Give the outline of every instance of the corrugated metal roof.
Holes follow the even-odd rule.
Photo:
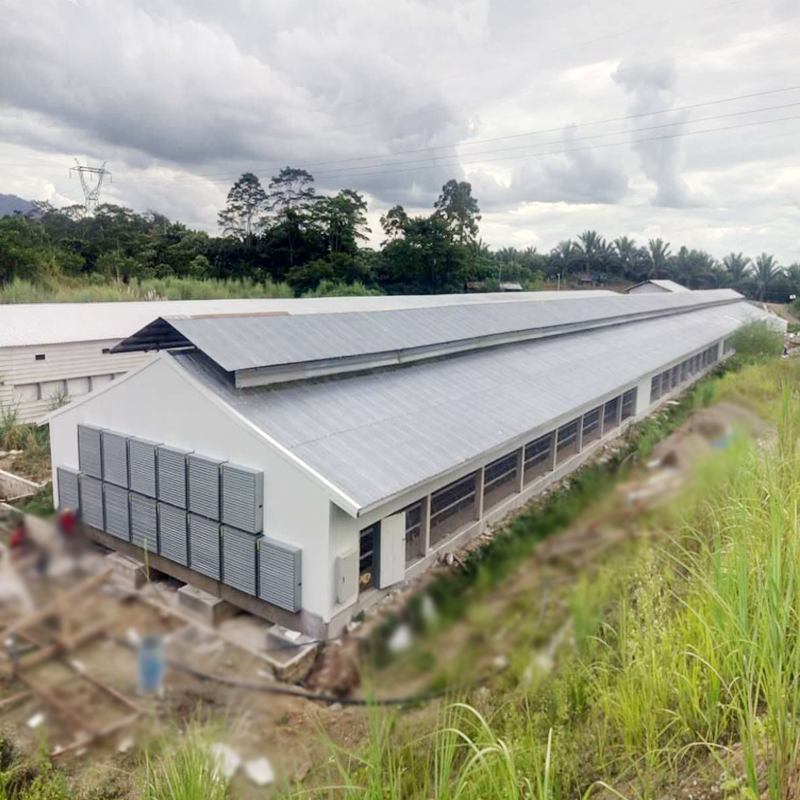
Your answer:
[[[374,312],[355,312],[298,317],[286,316],[247,316],[201,319],[168,318],[166,322],[227,372],[383,354],[455,344],[531,331],[540,331],[567,326],[587,326],[625,319],[635,315],[670,313],[708,304],[729,303],[741,300],[741,296],[731,289],[680,294],[624,295],[570,299],[554,302],[485,303],[476,305],[455,305],[437,308],[414,308]]]
[[[647,284],[652,284],[668,292],[681,293],[692,291],[690,289],[674,281],[666,279],[647,279],[649,280],[639,282],[629,289],[628,292],[640,286]]]
[[[176,352],[170,356],[202,384],[364,509],[454,469],[559,418],[567,417],[589,404],[635,384],[641,377],[718,340],[751,319],[764,319],[767,315],[743,302],[582,333],[508,345],[392,369],[278,387],[233,388],[225,374],[199,352]]]
[[[513,294],[499,293],[471,294],[290,299],[253,299],[34,304],[16,304],[0,305],[0,347],[10,347],[90,341],[125,339],[158,317],[177,315],[280,313],[293,314],[337,313],[358,310],[376,310],[493,302],[517,302],[523,300],[568,299],[588,292],[533,292]],[[591,291],[592,296],[614,295],[613,291]]]

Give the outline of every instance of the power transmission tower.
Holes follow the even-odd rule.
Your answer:
[[[73,172],[77,172],[80,180],[84,195],[85,200],[84,204],[87,215],[93,213],[98,205],[99,196],[106,174],[113,183],[113,178],[110,172],[105,169],[106,162],[99,168],[86,166],[82,166],[76,158],[76,167],[70,168],[70,178]],[[96,176],[94,180],[87,178],[88,174]]]

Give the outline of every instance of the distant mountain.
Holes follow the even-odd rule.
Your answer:
[[[16,212],[26,213],[33,208],[33,204],[15,195],[9,194],[0,194],[0,217],[8,215],[12,215]]]

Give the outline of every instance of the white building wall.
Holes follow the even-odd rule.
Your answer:
[[[20,422],[36,422],[54,407],[54,396],[65,395],[75,399],[151,359],[153,354],[140,352],[116,354],[102,352],[114,347],[120,339],[0,348],[0,403],[5,408],[17,407]],[[37,360],[37,355],[45,358]]]
[[[227,413],[213,400],[203,394],[165,358],[158,358],[142,369],[120,379],[106,389],[60,411],[51,420],[51,452],[53,468],[63,465],[78,468],[77,424],[87,423],[175,446],[264,471],[264,534],[302,548],[302,602],[304,610],[328,622],[332,609],[332,563],[329,544],[330,510],[329,496],[324,489],[286,456],[267,442],[245,422]],[[58,488],[54,481],[54,495],[57,503]]]

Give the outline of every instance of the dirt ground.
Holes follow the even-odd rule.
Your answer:
[[[54,657],[30,671],[34,679],[79,708],[96,728],[107,724],[120,714],[119,703],[110,702],[108,696],[83,696],[81,682],[68,661],[79,663],[79,671],[134,702],[143,712],[133,726],[58,757],[58,763],[84,783],[104,785],[110,781],[124,793],[133,787],[131,775],[142,752],[159,732],[171,731],[192,719],[212,720],[221,738],[245,759],[267,756],[281,778],[310,782],[319,780],[330,755],[330,743],[356,751],[368,736],[370,711],[269,694],[209,681],[168,669],[163,698],[145,698],[138,696],[135,651],[123,644],[152,633],[167,637],[166,658],[218,675],[269,687],[281,685],[269,676],[257,648],[266,646],[257,628],[246,648],[237,647],[169,612],[175,582],[152,583],[135,597],[105,583],[84,607],[85,616],[107,615],[109,621],[102,635],[62,657]],[[362,683],[353,696],[410,695],[456,680],[462,684],[489,674],[507,663],[507,654],[528,650],[530,663],[511,665],[525,676],[529,670],[557,668],[559,646],[568,634],[569,599],[577,584],[599,569],[610,555],[652,533],[639,525],[640,514],[674,497],[688,484],[696,464],[716,448],[724,447],[737,427],[758,438],[767,434],[763,424],[747,410],[722,403],[698,413],[656,447],[648,464],[639,466],[627,481],[559,535],[545,540],[496,590],[470,607],[461,619],[433,637],[413,641],[389,666],[377,672],[366,663],[360,663]],[[0,682],[0,732],[6,731],[29,753],[45,744],[50,749],[69,746],[75,735],[75,723],[36,691],[6,710],[1,703],[27,688],[15,678],[1,677]],[[87,573],[52,578],[31,588],[34,605],[85,578]],[[403,712],[405,724],[426,726],[438,712],[439,702]],[[378,619],[424,589],[425,579],[402,591],[372,617]],[[468,550],[480,546],[503,529],[500,523],[455,556],[453,565],[438,569],[456,569]],[[232,635],[249,624],[245,614],[222,625]],[[15,617],[4,604],[0,592],[0,634]],[[243,797],[255,794],[254,788],[239,774],[235,787]],[[96,551],[88,557],[96,572],[103,557]],[[32,727],[37,715],[44,715],[40,726]],[[490,690],[491,682],[477,691]]]

